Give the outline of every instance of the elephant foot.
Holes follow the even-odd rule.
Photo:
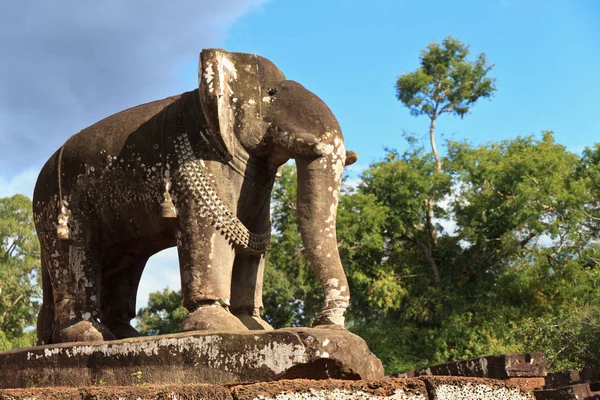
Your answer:
[[[248,328],[237,318],[222,306],[218,303],[202,305],[194,311],[187,315],[180,328],[181,332],[190,331],[248,331]]]
[[[121,339],[133,337],[138,337],[142,335],[128,323],[122,322],[120,323],[105,323],[108,328],[114,335],[117,339]]]
[[[94,342],[108,340],[115,340],[115,336],[103,325],[95,321],[84,320],[73,323],[64,324],[57,327],[53,334],[52,339],[52,343],[77,342]]]
[[[273,327],[264,320],[258,315],[252,315],[248,313],[242,312],[238,312],[240,313],[234,311],[234,315],[241,321],[244,326],[250,330],[259,330],[270,331],[274,330]]]
[[[324,329],[345,329],[344,322],[345,318],[344,317],[345,308],[334,308],[323,310],[317,317],[313,323],[313,328]]]

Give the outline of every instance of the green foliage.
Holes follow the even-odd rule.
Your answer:
[[[182,300],[181,291],[172,291],[167,287],[161,292],[156,292],[150,293],[149,297],[148,306],[139,310],[136,316],[137,323],[136,326],[139,332],[144,335],[157,335],[162,334],[175,333],[179,331],[179,327],[189,312],[182,304]]]
[[[540,137],[530,136],[476,146],[465,142],[448,142],[444,171],[437,172],[435,161],[414,140],[406,152],[389,151],[385,158],[365,170],[357,187],[344,190],[338,208],[337,231],[340,252],[352,294],[347,320],[348,329],[362,336],[384,363],[387,373],[456,360],[498,353],[543,351],[548,357],[551,369],[577,368],[600,361],[600,265],[600,145],[587,148],[581,157],[555,142],[552,132],[543,132]],[[286,165],[274,189],[272,249],[268,252],[264,286],[265,318],[274,326],[309,326],[322,305],[322,290],[304,255],[295,215],[296,175],[293,167]],[[138,313],[140,331],[151,334],[173,332],[185,314],[179,294],[168,291],[153,294],[148,308]]]
[[[488,65],[485,53],[478,54],[475,61],[466,60],[469,53],[469,47],[448,35],[443,41],[441,45],[434,42],[428,45],[426,50],[421,51],[420,66],[415,72],[404,74],[397,79],[396,85],[397,97],[410,111],[413,116],[426,115],[433,119],[444,113],[454,114],[462,118],[480,98],[489,98],[496,89],[495,85],[496,79],[486,77],[487,73],[492,69],[494,65]]]
[[[338,211],[337,232],[341,257],[348,277],[352,295],[348,316],[348,328],[365,338],[390,372],[483,355],[512,352],[542,351],[547,353],[553,369],[581,366],[585,363],[598,362],[600,355],[597,328],[600,315],[599,293],[598,194],[600,146],[588,149],[581,158],[555,143],[552,132],[544,132],[539,140],[532,136],[477,146],[449,141],[445,171],[437,173],[434,159],[413,141],[411,147],[403,153],[389,152],[386,158],[365,170],[358,188],[343,193]],[[302,254],[302,244],[295,225],[295,186],[293,169],[285,166],[282,180],[276,184],[273,218],[275,225],[274,244],[266,270],[265,295],[265,315],[278,326],[307,324],[318,309],[321,290]],[[439,280],[435,279],[434,264],[438,268]]]
[[[296,173],[293,167],[287,165],[282,169],[282,173],[273,191],[273,227],[275,232],[272,237],[270,250],[267,254],[263,298],[265,304],[264,317],[274,328],[289,326],[310,326],[321,308],[323,301],[323,294],[315,274],[303,253],[303,244],[297,226],[296,211]]]
[[[35,234],[31,201],[23,195],[15,195],[9,198],[0,198],[0,351],[6,350],[17,347],[26,347],[35,344],[35,333],[25,329],[34,325],[39,307],[37,299],[41,297],[40,282],[39,244]]]
[[[584,365],[597,365],[600,352],[600,342],[597,338],[600,334],[600,318],[597,307],[595,309],[589,305],[574,313],[566,311],[555,314],[545,314],[539,317],[533,317],[524,319],[520,328],[516,333],[516,338],[522,338],[525,347],[531,348],[542,349],[553,369],[559,371],[573,369],[580,369]]]

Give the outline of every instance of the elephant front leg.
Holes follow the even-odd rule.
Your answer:
[[[199,330],[204,331],[243,331],[248,329],[229,311],[232,270],[235,253],[231,246],[224,236],[204,218],[200,218],[198,213],[193,212],[194,208],[190,207],[192,211],[180,210],[180,229],[177,234],[177,243],[181,275],[181,281],[183,304],[190,312],[182,324],[181,331]]]

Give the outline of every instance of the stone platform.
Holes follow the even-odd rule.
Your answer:
[[[228,386],[214,385],[189,385],[103,386],[64,388],[0,389],[0,400],[42,400],[46,399],[59,400],[81,399],[90,400],[110,399],[129,400],[148,400],[152,399],[173,400],[189,399],[202,400],[363,400],[484,400],[535,400],[532,392],[501,381],[482,378],[424,376],[416,378],[394,378],[368,381],[328,380],[309,380],[301,379]]]
[[[363,339],[345,330],[328,329],[295,328],[266,331],[208,333],[194,332],[93,343],[68,343],[13,350],[0,354],[0,388],[115,386],[206,384],[228,385],[298,378],[368,380],[383,378],[383,368],[381,363],[369,350]]]

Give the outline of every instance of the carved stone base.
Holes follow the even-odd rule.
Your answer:
[[[532,392],[497,380],[478,378],[452,377],[433,377],[429,376],[410,379],[401,378],[363,381],[322,380],[318,381],[298,379],[242,385],[152,385],[130,386],[93,386],[73,388],[0,389],[0,399],[13,400],[70,400],[74,399],[169,400],[189,399],[202,400],[344,400],[476,400],[536,400]],[[575,399],[575,397],[543,397],[550,399]]]
[[[365,342],[359,337],[345,330],[296,328],[271,331],[256,331],[237,333],[209,333],[193,332],[92,343],[71,343],[41,346],[0,353],[0,388],[19,388],[60,386],[75,387],[101,385],[112,386],[123,386],[155,384],[189,384],[193,383],[226,384],[265,382],[282,379],[308,378],[313,379],[383,379],[383,368],[381,363],[369,350]]]

